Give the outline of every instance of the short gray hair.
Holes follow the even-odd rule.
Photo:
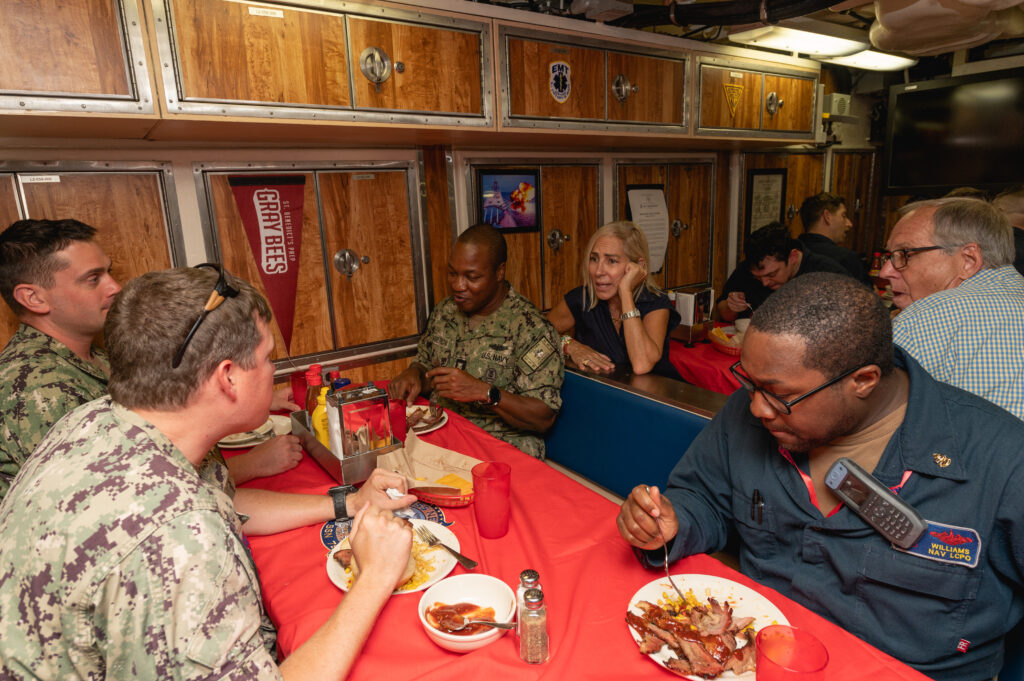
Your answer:
[[[978,243],[985,269],[991,269],[1013,264],[1015,253],[1012,227],[1004,214],[985,200],[971,198],[944,198],[910,203],[899,210],[899,218],[904,217],[911,212],[923,208],[936,207],[933,217],[935,244],[949,251],[968,243]]]

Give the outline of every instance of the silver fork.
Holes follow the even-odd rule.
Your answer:
[[[686,598],[682,592],[675,583],[670,573],[669,566],[669,554],[667,546],[667,542],[658,518],[655,518],[660,537],[663,543],[664,557],[664,565],[667,578],[673,588],[682,600],[682,605],[685,606]],[[648,487],[648,494],[650,491]]]
[[[422,541],[430,546],[440,546],[446,550],[465,568],[471,570],[477,567],[478,563],[468,558],[440,541],[428,528],[420,526],[415,528],[416,534]]]

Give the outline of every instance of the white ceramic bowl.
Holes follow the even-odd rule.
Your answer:
[[[484,632],[462,636],[443,632],[436,629],[427,622],[425,612],[436,603],[454,604],[464,602],[472,603],[482,607],[492,607],[495,612],[495,621],[507,623],[514,621],[515,607],[515,595],[511,588],[501,580],[488,575],[468,573],[447,578],[433,585],[423,593],[418,606],[418,613],[421,624],[429,637],[439,646],[450,651],[462,653],[481,648],[493,642],[505,634],[509,630],[489,628]]]
[[[742,318],[734,320],[734,325],[738,333],[745,333],[750,325],[750,318]]]

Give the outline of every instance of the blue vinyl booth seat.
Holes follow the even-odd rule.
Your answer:
[[[626,497],[637,484],[664,485],[670,472],[698,433],[709,423],[710,419],[587,377],[567,371],[562,390],[562,408],[554,426],[546,437],[547,457],[622,497]]]

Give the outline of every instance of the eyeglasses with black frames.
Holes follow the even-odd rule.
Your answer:
[[[228,283],[229,275],[219,263],[203,263],[195,266],[195,268],[208,268],[216,270],[219,276],[214,289],[211,293],[202,311],[181,345],[177,350],[172,361],[172,369],[176,369],[181,363],[185,352],[199,327],[209,313],[218,307],[225,299],[237,296],[240,291]]]
[[[937,246],[930,246],[898,249],[891,251],[885,251],[881,253],[881,258],[880,262],[883,267],[890,260],[895,270],[902,270],[907,266],[910,256],[917,253],[942,249],[945,247]]]
[[[791,400],[785,400],[771,392],[754,384],[750,377],[740,371],[740,362],[738,361],[730,366],[730,371],[740,384],[752,397],[755,392],[760,392],[772,409],[782,414],[787,415],[791,414],[792,407],[801,401],[849,376],[863,366],[858,366],[848,370],[813,389]]]

